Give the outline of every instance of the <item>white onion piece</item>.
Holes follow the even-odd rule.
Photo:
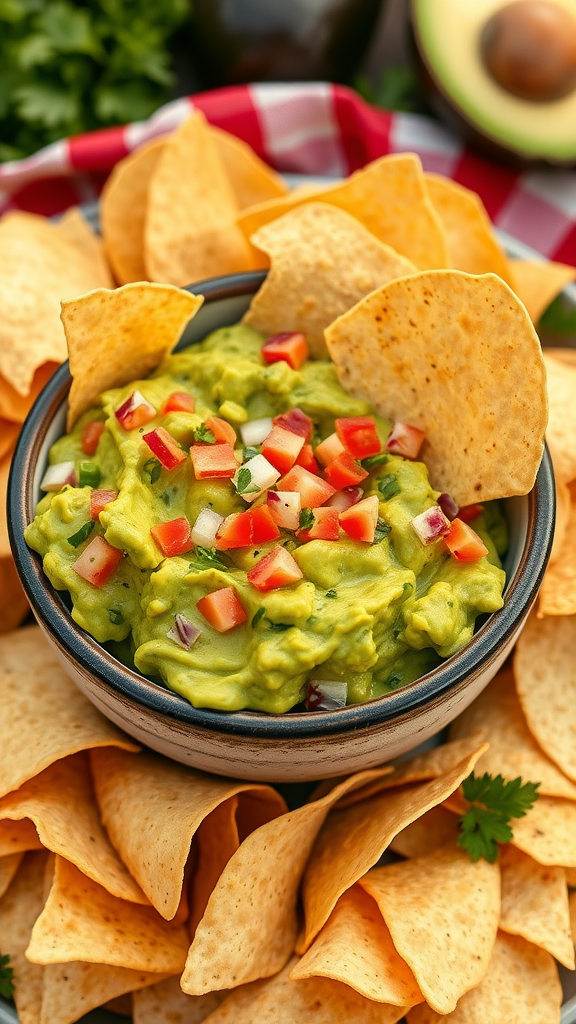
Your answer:
[[[299,517],[301,509],[301,496],[299,492],[273,491],[269,491],[267,495],[267,502],[268,508],[273,519],[277,526],[290,530],[297,530],[299,527]]]
[[[189,650],[193,644],[201,634],[201,630],[179,613],[174,616],[174,623],[170,630],[165,635],[185,650]]]
[[[417,536],[425,546],[437,540],[446,534],[450,528],[450,523],[438,505],[435,505],[425,511],[411,520],[411,524]]]
[[[135,390],[123,404],[116,410],[115,414],[120,423],[123,424],[124,420],[138,408],[144,407],[153,419],[156,415],[156,410],[146,398],[142,395],[140,391]]]
[[[233,478],[233,483],[237,485],[239,472],[247,468],[251,475],[251,480],[242,496],[246,502],[251,503],[265,491],[276,483],[281,474],[263,455],[259,454],[254,457],[243,464]],[[253,492],[249,489],[253,487],[257,488]]]
[[[191,537],[194,544],[204,547],[213,547],[215,544],[216,535],[225,517],[223,517],[211,509],[207,507],[201,510],[191,531]]]
[[[247,446],[253,446],[261,444],[265,439],[273,428],[273,422],[271,418],[263,418],[250,421],[241,425],[240,430],[243,442]]]
[[[55,464],[48,467],[43,477],[40,487],[41,490],[47,492],[56,492],[66,485],[77,486],[77,479],[75,469],[75,465],[73,461],[68,461]]]
[[[447,518],[451,521],[458,516],[459,511],[459,507],[455,500],[447,493],[444,492],[439,495],[438,504]]]
[[[340,512],[346,511],[349,508],[360,501],[363,497],[364,492],[361,487],[352,486],[336,492],[329,500],[325,503],[327,507],[335,508]]]
[[[308,684],[308,690],[305,705],[308,711],[325,710],[335,710],[346,706],[348,684],[344,681],[310,680]]]

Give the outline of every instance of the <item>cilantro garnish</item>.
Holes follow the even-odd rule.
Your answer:
[[[109,608],[108,613],[110,622],[115,625],[120,625],[124,624],[124,617],[122,613],[118,610],[113,608]]]
[[[246,446],[243,451],[245,460],[248,461],[256,456],[262,452],[260,446]]]
[[[216,444],[216,438],[212,431],[207,427],[205,423],[203,423],[193,430],[193,435],[196,442],[208,444]]]
[[[307,508],[302,508],[299,514],[299,528],[302,530],[307,530],[312,528],[315,522],[315,517],[311,509]]]
[[[378,543],[391,533],[391,526],[385,522],[385,521],[382,517],[378,517],[377,522],[373,543],[375,544]]]
[[[401,488],[395,475],[393,474],[386,474],[378,483],[378,489],[384,501],[389,500],[400,493]]]
[[[154,484],[159,479],[161,472],[161,463],[155,458],[151,458],[145,462],[142,468],[142,477],[144,481],[150,484]]]
[[[381,452],[375,455],[365,458],[361,460],[361,464],[365,469],[369,470],[380,465],[384,464],[388,461],[389,455],[387,452]]]
[[[337,592],[335,589],[331,589],[326,592],[325,597],[331,599],[336,599],[338,595],[337,596]]]
[[[500,774],[493,778],[488,772],[481,776],[476,776],[473,771],[463,784],[463,794],[470,806],[460,820],[461,833],[456,844],[469,852],[472,861],[476,863],[481,857],[493,864],[498,856],[498,843],[509,843],[513,837],[513,831],[510,825],[511,820],[525,816],[537,799],[540,783],[523,783],[520,777],[507,782]]]
[[[260,621],[263,617],[265,613],[265,607],[260,607],[254,615],[252,619],[251,624],[252,628],[255,628]]]
[[[93,530],[95,523],[94,521],[88,521],[74,534],[68,538],[67,541],[73,548],[77,548],[79,546],[86,540]]]
[[[10,965],[10,957],[7,955],[0,955],[0,996],[6,999],[12,999],[14,991],[13,978],[13,969]]]
[[[250,470],[245,466],[239,470],[237,477],[236,486],[237,494],[243,494],[258,493],[259,488],[253,485],[252,484],[252,475]]]
[[[194,550],[195,557],[194,561],[190,562],[190,568],[203,570],[207,568],[216,568],[224,571],[228,571],[228,567],[218,556],[215,549],[202,547],[197,545]]]

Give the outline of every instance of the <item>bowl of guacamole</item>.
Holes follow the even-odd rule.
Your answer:
[[[303,337],[289,331],[269,339],[240,320],[264,275],[255,273],[214,280],[194,289],[206,299],[175,350],[149,377],[104,392],[67,432],[64,425],[70,379],[66,366],[57,373],[32,409],[16,452],[10,486],[12,540],[21,577],[37,617],[74,679],[103,712],[146,744],[198,768],[239,777],[295,780],[333,775],[373,765],[407,750],[437,731],[469,703],[502,663],[535,597],[548,556],[554,517],[553,477],[546,453],[530,495],[460,507],[449,496],[434,490],[419,452],[419,432],[408,423],[391,422],[344,389],[329,359],[309,359]]]

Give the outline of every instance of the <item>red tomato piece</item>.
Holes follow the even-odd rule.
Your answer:
[[[215,545],[218,550],[225,550],[241,548],[252,544],[253,536],[253,524],[251,516],[251,510],[239,513],[233,513],[226,517],[220,526],[216,534]]]
[[[162,409],[162,415],[175,411],[194,412],[195,408],[195,397],[186,392],[172,392],[166,401]]]
[[[238,469],[238,465],[232,445],[225,443],[218,443],[214,445],[196,444],[191,447],[190,454],[196,479],[225,478],[232,478]]]
[[[233,446],[236,444],[237,436],[233,427],[226,421],[218,417],[210,416],[205,421],[206,426],[212,433],[218,442],[228,443]]]
[[[311,444],[305,443],[296,461],[296,465],[302,466],[311,473],[315,474],[319,474],[319,467],[314,455],[314,454]]]
[[[369,475],[348,453],[344,452],[326,466],[325,473],[326,478],[336,491],[359,484]]]
[[[90,520],[98,520],[100,513],[106,506],[117,498],[118,492],[114,490],[92,490],[90,497]]]
[[[425,432],[414,426],[400,422],[396,422],[386,442],[385,447],[386,450],[402,456],[406,458],[415,459],[418,455],[421,446],[425,436]]]
[[[380,453],[382,447],[373,418],[369,416],[359,416],[336,419],[335,423],[337,434],[345,449],[354,459],[362,459]]]
[[[90,421],[85,427],[82,434],[81,443],[82,451],[86,454],[91,456],[95,454],[97,449],[98,443],[105,429],[105,422],[97,421]]]
[[[480,504],[472,504],[460,508],[458,512],[458,518],[465,523],[470,523],[480,516],[484,511],[484,506]]]
[[[286,361],[292,369],[297,370],[308,359],[309,351],[305,335],[300,332],[288,332],[277,334],[267,339],[262,348],[262,357],[267,364],[279,361]]]
[[[115,412],[116,418],[124,430],[128,431],[139,428],[152,420],[156,415],[156,410],[144,397],[137,389]]]
[[[453,557],[460,562],[472,562],[488,554],[488,550],[480,538],[469,525],[456,518],[450,524],[450,528],[443,538]]]
[[[326,466],[340,455],[346,451],[338,435],[334,432],[318,445],[315,450],[315,455],[322,465]]]
[[[250,516],[252,521],[252,544],[260,544],[280,538],[280,532],[267,505],[261,505],[252,509],[245,514]]]
[[[172,557],[190,551],[193,546],[190,523],[184,516],[177,519],[154,526],[150,531],[153,538],[165,557]]]
[[[294,464],[304,445],[304,438],[279,426],[274,426],[262,444],[261,453],[280,473],[286,473]]]
[[[278,546],[260,560],[247,574],[248,581],[255,587],[263,592],[280,588],[295,582],[302,578],[303,574],[292,555],[284,547]]]
[[[371,496],[362,500],[340,513],[340,525],[347,535],[352,539],[372,544],[374,540],[379,511],[379,500],[377,496]]]
[[[143,439],[149,448],[164,467],[168,470],[173,470],[186,459],[186,455],[175,440],[162,426],[150,432],[143,435]]]
[[[101,536],[96,536],[87,546],[73,565],[74,571],[82,578],[96,587],[101,587],[106,583],[119,564],[123,556],[123,552],[113,547]]]
[[[311,442],[313,434],[313,420],[297,407],[294,408],[273,418],[273,423],[276,425],[304,437],[306,442]]]
[[[326,481],[295,464],[289,472],[278,484],[278,491],[295,491],[300,494],[302,507],[315,508],[325,503],[335,492],[336,488]]]
[[[314,522],[310,528],[297,531],[297,537],[303,541],[308,541],[317,539],[333,541],[338,540],[340,535],[338,510],[334,508],[326,507],[313,508]]]
[[[225,632],[246,621],[247,616],[234,587],[229,587],[212,592],[197,602],[197,608],[212,628],[221,633]]]

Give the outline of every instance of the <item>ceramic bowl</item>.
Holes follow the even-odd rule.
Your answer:
[[[215,773],[255,780],[285,782],[331,777],[374,766],[420,744],[454,719],[484,688],[508,655],[535,599],[547,562],[552,541],[555,509],[553,472],[547,451],[530,495],[505,500],[511,545],[506,559],[507,582],[503,609],[487,618],[465,648],[422,678],[387,696],[333,712],[293,713],[277,716],[251,712],[226,713],[192,707],[185,699],[122,665],[72,620],[62,594],[53,589],[42,570],[40,557],[26,546],[22,532],[33,516],[49,447],[64,431],[70,377],[66,364],[57,371],[32,408],[16,448],[9,485],[9,524],[16,565],[35,615],[67,673],[101,712],[142,743],[180,762]],[[205,303],[184,334],[178,348],[197,342],[215,328],[238,322],[265,275],[260,272],[213,279],[194,288],[205,295]]]

